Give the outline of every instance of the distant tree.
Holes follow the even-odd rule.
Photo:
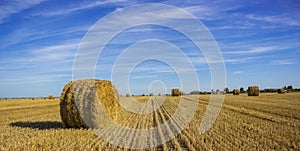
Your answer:
[[[245,91],[243,87],[240,88],[240,93],[245,93]]]
[[[293,89],[292,85],[291,85],[287,87],[288,90],[292,90]]]
[[[223,90],[227,93],[229,93],[230,92],[228,88],[226,88]]]
[[[283,89],[287,90],[287,87],[285,86],[284,85]]]
[[[265,88],[263,92],[277,92],[277,89],[271,88],[266,88],[266,90]]]
[[[211,93],[212,94],[216,93],[215,92],[212,88]]]
[[[200,91],[191,91],[190,93],[191,95],[196,94],[200,94]]]
[[[291,86],[290,84],[287,88],[287,92],[292,92],[293,90],[292,84]]]

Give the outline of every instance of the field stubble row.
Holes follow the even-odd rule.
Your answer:
[[[150,149],[153,150],[230,150],[261,150],[265,149],[286,150],[296,150],[300,149],[300,99],[300,93],[289,93],[284,95],[278,94],[263,94],[257,97],[249,97],[243,94],[238,96],[227,95],[221,111],[216,121],[211,129],[203,135],[199,135],[199,127],[209,101],[209,95],[200,96],[198,104],[198,109],[187,127],[173,139],[164,144]],[[46,100],[40,99],[32,100],[17,99],[13,100],[0,100],[0,150],[30,150],[34,149],[57,150],[113,150],[117,149],[124,150],[129,150],[108,143],[102,140],[95,135],[92,130],[84,129],[64,129],[60,121],[59,108],[59,100]],[[146,129],[156,126],[170,119],[177,109],[181,97],[168,97],[161,107],[150,114],[144,114],[142,115],[123,110],[118,123],[129,128]],[[131,140],[132,145],[141,141],[137,139],[136,134],[123,134],[123,132],[117,132],[123,135],[125,140]],[[167,132],[172,133],[172,129],[179,129],[176,125],[176,123],[172,123],[172,127],[167,128]],[[152,98],[152,108],[157,107],[158,103],[156,101],[159,97]],[[196,101],[197,96],[182,96],[182,98]],[[135,97],[142,102],[146,101],[148,97]],[[156,136],[159,139],[164,136]]]

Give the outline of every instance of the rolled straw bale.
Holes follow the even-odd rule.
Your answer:
[[[101,104],[105,111],[111,118],[115,120],[117,119],[120,106],[118,102],[119,96],[117,91],[111,82],[107,80],[89,79],[82,80],[72,81],[66,84],[61,94],[60,101],[60,113],[63,125],[66,127],[79,128],[87,128],[87,125],[80,114],[81,113],[78,109],[78,104],[81,108],[83,105],[83,109],[88,110],[87,112],[93,114],[96,110],[93,101]],[[76,98],[76,103],[75,101]]]

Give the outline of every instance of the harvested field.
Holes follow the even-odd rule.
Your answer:
[[[234,95],[227,95],[221,111],[216,121],[211,129],[203,135],[199,135],[199,127],[209,100],[209,95],[201,95],[198,105],[198,109],[191,122],[183,132],[170,141],[150,150],[241,150],[300,150],[300,93],[288,93],[283,95],[275,93],[262,93],[258,97],[248,97],[247,94]],[[43,99],[28,100],[30,99],[14,99],[0,100],[0,150],[117,150],[128,150],[108,143],[102,140],[89,129],[63,128],[60,116],[59,99],[57,98],[53,100]],[[176,109],[179,102],[179,97],[174,97],[168,96],[160,108],[151,114],[140,115],[124,111],[118,120],[121,125],[133,128],[150,128],[169,119]],[[141,97],[133,97],[142,102],[147,101],[147,96]],[[182,96],[183,99],[195,100],[195,96]],[[135,134],[126,134],[128,140],[135,137]],[[162,97],[153,97],[153,102],[157,101]]]

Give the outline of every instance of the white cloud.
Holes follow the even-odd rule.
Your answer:
[[[270,62],[272,63],[270,64],[277,65],[288,65],[295,64],[295,61],[289,60],[274,60]]]
[[[243,51],[232,51],[222,52],[225,54],[252,54],[263,53],[267,52],[274,51],[278,50],[278,47],[274,46],[269,46],[265,47],[256,47],[249,50]]]
[[[234,76],[235,75],[239,75],[245,73],[242,71],[233,71]]]
[[[45,12],[40,12],[32,15],[34,15],[34,16],[38,15],[47,16],[64,15],[74,12],[87,9],[108,4],[119,4],[123,2],[125,2],[128,0],[103,0],[99,1],[95,1],[85,2],[77,5],[71,6],[67,8],[65,8],[54,10],[49,11]]]
[[[10,1],[3,2],[6,4],[1,4],[0,7],[0,24],[3,23],[6,18],[13,14],[15,14],[21,12],[26,9],[28,9],[33,7],[35,6],[46,0],[16,0],[12,0]]]
[[[299,19],[297,19],[299,16],[294,17],[289,14],[289,15],[273,16],[259,16],[252,14],[250,14],[245,17],[248,19],[267,22],[274,24],[281,24],[291,26],[300,26],[300,22]]]

